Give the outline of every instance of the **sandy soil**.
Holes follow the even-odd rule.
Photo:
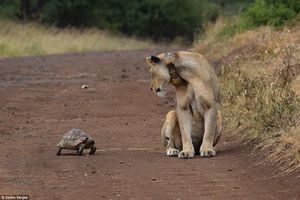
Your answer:
[[[35,57],[0,59],[0,194],[29,194],[31,199],[119,199],[146,200],[171,199],[178,200],[199,199],[203,200],[210,199],[300,199],[300,171],[282,175],[280,170],[265,160],[258,152],[256,156],[248,150],[234,137],[225,134],[217,147],[218,155],[213,158],[202,158],[198,156],[190,160],[183,160],[167,157],[160,143],[160,130],[163,118],[167,111],[175,107],[173,98],[159,99],[149,89],[149,79],[148,70],[144,60],[144,56],[158,53],[158,50],[137,50],[117,52],[96,52],[76,54]],[[65,156],[56,156],[56,145],[60,140],[62,135],[73,127],[82,128],[95,139],[98,150],[95,155],[78,157],[71,151],[64,151]],[[88,89],[80,89],[83,84],[89,85]]]

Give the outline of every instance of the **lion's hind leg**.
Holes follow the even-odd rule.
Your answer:
[[[161,133],[161,137],[162,143],[166,148],[166,152],[168,156],[178,156],[179,153],[182,149],[182,141],[179,126],[178,121],[177,114],[175,110],[171,110],[167,115],[162,128]]]

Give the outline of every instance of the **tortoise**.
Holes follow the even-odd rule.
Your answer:
[[[94,154],[96,150],[95,143],[93,139],[86,133],[83,130],[76,128],[71,129],[71,130],[64,134],[62,140],[57,144],[58,148],[57,155],[61,155],[61,153],[62,149],[75,150],[77,150],[77,155],[80,156],[83,154],[83,150],[86,149],[91,149],[89,153],[90,154]]]

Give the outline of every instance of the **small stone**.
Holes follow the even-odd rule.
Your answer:
[[[57,186],[53,186],[47,187],[50,189],[63,188],[67,188],[67,185],[55,185]]]
[[[123,161],[119,161],[119,164],[123,164],[124,162]]]
[[[234,189],[240,189],[240,187],[238,186],[234,186]]]
[[[86,89],[90,86],[84,84],[84,85],[81,86],[82,89]]]
[[[232,171],[232,169],[228,169],[228,171]]]
[[[85,173],[84,176],[85,176],[89,175]]]
[[[129,77],[127,74],[123,74],[122,73],[121,78],[125,79]]]
[[[151,181],[156,181],[157,179],[156,178],[152,178]]]
[[[94,170],[90,173],[95,174],[96,172],[96,170]]]

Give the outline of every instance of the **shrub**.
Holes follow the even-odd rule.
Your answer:
[[[270,25],[281,26],[287,21],[295,17],[299,10],[298,5],[299,7],[299,1],[295,0],[284,1],[278,0],[256,0],[255,3],[251,4],[244,14],[243,15],[245,22],[251,27],[256,27],[262,25]]]
[[[239,20],[233,22],[224,27],[224,28],[220,33],[221,36],[231,36],[239,32],[249,29],[264,25],[273,25],[271,26],[279,27],[283,25],[288,21],[295,18],[300,11],[300,0],[286,0],[288,1],[280,0],[256,0],[246,8],[240,15]]]
[[[13,18],[17,18],[17,17],[19,14],[20,1],[18,0],[0,0],[0,17],[3,18],[8,18],[12,19]]]
[[[0,0],[0,17],[5,18],[19,18],[35,20],[60,27],[96,27],[117,32],[121,32],[130,35],[159,39],[172,40],[177,37],[185,38],[187,40],[192,40],[195,32],[202,30],[203,22],[203,18],[213,21],[217,18],[219,13],[217,4],[207,0],[203,1],[193,0],[184,1],[180,0],[143,0],[139,1],[135,0],[101,0],[97,1],[89,0],[27,0],[26,15],[20,12],[21,0]]]
[[[108,29],[114,31],[119,31],[129,35],[133,35],[145,37],[150,37],[154,39],[158,39],[162,38],[171,40],[178,36],[183,37],[189,40],[193,40],[193,35],[196,29],[202,27],[202,12],[201,8],[202,3],[196,0],[183,1],[179,0],[162,0],[164,1],[152,0],[137,1],[131,0],[124,0],[120,1],[116,0],[103,0],[95,2],[88,0],[68,0],[64,1],[54,0],[49,0],[43,8],[42,17],[42,21],[47,23],[54,24],[60,27],[71,26],[96,26],[104,29]]]
[[[55,0],[51,0],[47,2],[43,8],[41,15],[41,20],[44,22],[50,23],[53,25],[60,27],[74,26],[78,27],[82,27],[91,26],[93,21],[92,8],[93,8],[91,3],[87,0],[67,0],[61,1]]]

